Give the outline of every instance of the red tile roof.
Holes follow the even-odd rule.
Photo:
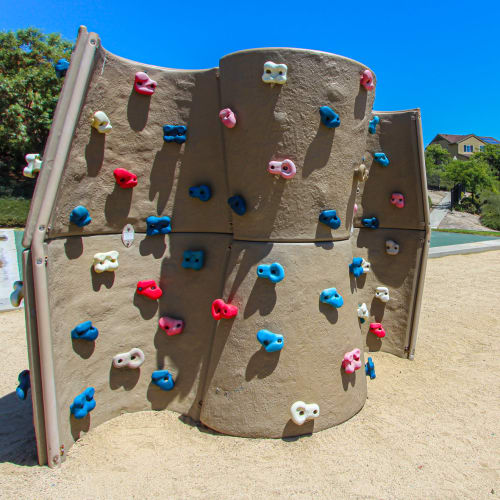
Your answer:
[[[442,137],[452,144],[459,142],[465,139],[474,135],[475,134],[459,135],[441,134],[437,134]]]

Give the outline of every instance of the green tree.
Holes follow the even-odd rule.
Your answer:
[[[487,144],[483,151],[476,152],[473,156],[473,158],[479,160],[486,162],[492,169],[500,180],[500,145]]]
[[[472,198],[475,202],[479,202],[478,195],[481,190],[488,188],[494,189],[495,179],[490,167],[485,161],[479,160],[473,157],[472,159],[466,161],[454,160],[449,163],[445,166],[445,177],[450,181],[454,183],[461,183],[467,191],[471,192]]]
[[[73,43],[63,39],[58,33],[44,34],[35,27],[0,33],[0,115],[2,119],[0,123],[0,195],[31,196],[35,183],[22,177],[22,169],[25,164],[24,157],[27,153],[42,153],[49,131],[63,81],[56,76],[53,64],[62,58],[70,59]]]
[[[426,165],[445,165],[451,161],[451,154],[439,144],[430,144],[425,151],[425,157]]]

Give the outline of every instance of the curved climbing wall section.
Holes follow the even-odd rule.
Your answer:
[[[81,433],[123,412],[172,409],[225,434],[254,437],[285,437],[318,431],[345,421],[361,409],[366,399],[367,377],[376,378],[372,359],[365,359],[365,351],[382,349],[406,357],[414,345],[425,262],[428,220],[418,112],[372,114],[376,78],[363,64],[332,54],[298,49],[261,49],[238,52],[222,58],[218,68],[194,72],[143,65],[117,57],[102,48],[98,36],[81,27],[42,162],[25,235],[25,280],[31,379],[40,461],[56,466]],[[399,246],[399,252],[385,251],[388,240]]]

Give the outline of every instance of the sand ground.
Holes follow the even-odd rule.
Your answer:
[[[18,401],[13,393],[18,372],[27,366],[23,314],[19,311],[0,314],[0,321],[3,349],[2,375],[0,379],[0,497],[38,499],[95,498],[198,498],[221,499],[249,498],[444,499],[491,499],[499,497],[500,433],[500,353],[498,308],[500,304],[500,251],[429,260],[415,361],[411,362],[383,353],[373,353],[378,378],[369,383],[369,399],[360,413],[342,425],[313,435],[291,440],[251,440],[215,435],[205,429],[185,423],[171,412],[126,414],[90,431],[69,451],[67,459],[58,470],[36,466],[30,403]]]

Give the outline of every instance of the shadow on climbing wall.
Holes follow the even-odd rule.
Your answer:
[[[364,373],[361,373],[363,369],[358,370],[351,374],[346,373],[346,372],[342,364],[341,363],[339,369],[342,381],[343,391],[347,391],[351,385],[353,388],[356,384],[356,378],[358,373],[360,373],[360,375],[364,376]]]
[[[78,236],[74,236],[76,237],[71,237],[67,238],[64,245],[65,251],[66,256],[71,260],[79,258],[83,253],[83,238]]]
[[[88,432],[90,428],[92,415],[89,413],[84,417],[80,419],[76,419],[73,415],[68,416],[70,423],[71,433],[73,438],[75,441],[81,437],[81,432]]]
[[[128,219],[129,214],[132,202],[133,190],[131,189],[123,189],[115,182],[113,191],[107,196],[104,210],[106,221],[110,226],[121,229],[125,224],[134,221]]]
[[[31,394],[29,393],[27,399],[23,401],[19,400],[15,391],[0,398],[0,463],[7,462],[13,463],[19,465],[25,465],[29,466],[38,465],[35,435],[33,424],[33,416],[31,400]]]
[[[279,361],[281,351],[273,352],[269,353],[262,347],[252,355],[247,365],[245,374],[245,378],[248,382],[254,378],[262,379],[272,374],[276,367]]]
[[[96,177],[100,172],[104,159],[104,155],[106,139],[106,134],[100,133],[92,127],[89,141],[85,148],[85,157],[87,165],[87,172],[89,177]]]
[[[151,101],[151,95],[145,95],[137,93],[132,86],[127,105],[127,118],[131,128],[135,131],[138,132],[143,130],[147,124]]]
[[[134,388],[138,382],[141,375],[141,371],[140,367],[135,369],[123,368],[117,368],[112,364],[110,365],[109,380],[110,389],[115,390],[121,387],[128,391]]]
[[[296,441],[304,437],[311,436],[314,431],[314,420],[307,420],[304,424],[300,426],[296,424],[290,419],[287,423],[283,429],[282,435],[288,437],[282,437],[282,440],[287,442]],[[291,436],[291,434],[295,434]]]
[[[302,168],[302,179],[306,178],[315,170],[321,169],[325,167],[329,161],[332,147],[335,137],[335,129],[328,128],[323,125],[318,114],[318,129],[314,138],[307,149]]]

